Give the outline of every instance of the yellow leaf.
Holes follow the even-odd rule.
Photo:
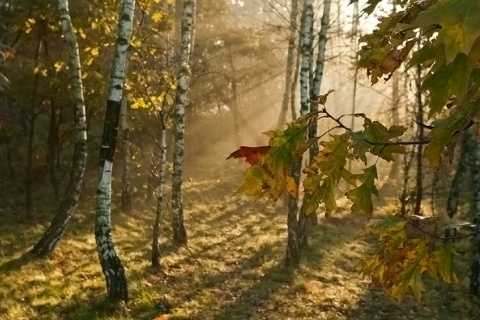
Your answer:
[[[293,197],[297,197],[298,189],[297,185],[293,177],[289,176],[285,176],[286,184],[286,188],[287,192],[293,196]]]
[[[59,61],[54,63],[55,72],[57,72],[57,73],[63,69],[65,65],[64,62],[61,62]]]
[[[78,32],[81,38],[85,39],[86,37],[86,35],[83,29],[81,28],[77,30],[79,31]]]
[[[91,52],[90,52],[93,57],[94,55],[94,57],[99,55],[99,49],[97,48],[92,48]]]
[[[161,11],[157,11],[159,12],[154,13],[151,18],[155,23],[157,23],[161,21],[164,16],[164,13]]]

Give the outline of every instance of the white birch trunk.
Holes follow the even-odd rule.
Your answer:
[[[312,32],[313,28],[313,0],[305,0],[304,5],[301,27],[301,58],[300,81],[300,88],[301,98],[300,96],[301,105],[300,112],[301,116],[306,115],[309,111],[309,98],[310,100],[309,89],[312,57],[311,54],[313,43],[313,36]]]
[[[182,196],[182,178],[183,172],[184,150],[185,118],[186,95],[188,88],[188,83],[190,72],[190,68],[189,64],[191,53],[193,17],[194,15],[194,1],[190,0],[184,0],[183,14],[182,16],[181,39],[180,66],[178,77],[178,84],[176,94],[174,116],[174,140],[173,163],[172,186],[172,220],[173,240],[178,244],[183,244],[187,243],[187,235],[184,225]]]
[[[110,86],[101,147],[100,152],[100,165],[98,186],[97,193],[97,200],[95,234],[99,258],[106,281],[108,298],[111,302],[116,302],[121,300],[128,301],[128,295],[127,282],[123,265],[116,253],[111,235],[111,223],[110,219],[111,209],[111,181],[114,157],[123,93],[124,78],[132,28],[135,4],[135,0],[123,0],[121,4],[115,54],[113,61],[110,77],[111,82]]]
[[[151,262],[153,267],[160,267],[160,259],[161,255],[160,250],[159,239],[161,232],[161,227],[160,225],[162,213],[162,208],[164,200],[164,194],[166,170],[167,147],[166,130],[166,116],[167,112],[162,110],[159,116],[159,138],[158,145],[159,149],[158,162],[159,163],[158,168],[158,187],[155,192],[157,197],[157,204],[155,220],[153,228],[152,251]]]
[[[67,50],[71,80],[72,95],[75,127],[75,137],[72,166],[69,182],[64,196],[58,208],[55,216],[50,226],[39,241],[31,251],[38,256],[45,256],[52,252],[61,238],[74,211],[78,204],[82,189],[87,158],[87,133],[86,116],[83,91],[81,64],[77,40],[74,33],[69,11],[69,4],[68,0],[58,0],[57,5],[60,17],[61,29],[67,45]]]
[[[305,0],[304,5],[301,23],[301,58],[300,81],[301,105],[300,112],[301,116],[307,114],[309,109],[309,98],[310,70],[311,58],[313,15],[313,0]],[[300,259],[299,250],[300,249],[299,242],[300,239],[298,217],[297,218],[298,208],[297,199],[289,195],[287,210],[287,225],[288,229],[286,262],[290,265],[297,265]],[[300,175],[302,163],[302,158],[299,158],[292,168],[292,176],[299,186]]]
[[[327,36],[329,26],[330,16],[331,0],[325,0],[323,4],[323,12],[320,30],[318,36],[318,49],[315,70],[313,74],[312,85],[309,92],[309,99],[314,100],[318,100],[315,98],[319,95],[322,82],[325,63]],[[300,248],[306,246],[308,238],[307,236],[311,225],[319,222],[316,214],[312,213],[310,217],[306,218],[302,210],[299,217],[299,244]],[[309,126],[308,138],[309,140],[317,138],[317,122],[312,122]],[[309,161],[311,162],[313,158],[319,151],[318,144],[315,143],[310,146],[309,153]],[[308,112],[318,112],[318,103],[311,101]],[[303,199],[303,205],[308,201],[308,197],[306,195]]]

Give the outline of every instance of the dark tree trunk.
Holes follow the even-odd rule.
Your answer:
[[[28,131],[27,154],[26,179],[25,180],[25,192],[26,218],[28,219],[33,218],[33,184],[34,180],[33,167],[33,159],[35,135],[35,130],[36,120],[39,113],[37,110],[37,102],[38,89],[40,81],[40,74],[37,72],[34,79],[34,86],[32,91],[31,102],[28,117]],[[39,63],[40,55],[45,49],[46,24],[42,19],[38,26],[38,41],[34,59],[36,67]]]
[[[132,208],[131,175],[131,165],[130,142],[130,129],[128,124],[129,104],[124,100],[122,104],[121,126],[122,134],[123,163],[122,174],[122,190],[121,194],[122,212],[131,212]]]
[[[298,209],[298,205],[297,198],[293,197],[292,195],[288,194],[287,217],[287,243],[286,260],[286,264],[290,266],[295,266],[299,264],[300,258],[300,248],[299,237],[298,233],[299,225],[297,215]],[[292,175],[295,181],[297,186],[299,185],[301,168],[303,160],[299,159],[292,168]]]
[[[475,231],[472,240],[472,255],[470,279],[470,292],[480,298],[480,143],[477,139],[474,143],[472,151],[471,165],[471,169],[473,180],[474,197],[473,218],[473,222],[475,226]]]
[[[450,218],[453,218],[457,211],[459,198],[462,187],[464,184],[465,176],[468,171],[471,164],[472,158],[472,151],[475,150],[475,145],[473,139],[473,135],[471,131],[467,130],[464,134],[462,141],[461,147],[461,151],[459,160],[457,168],[450,188],[449,193],[447,204],[447,213]]]
[[[57,175],[57,163],[59,148],[59,133],[58,131],[59,127],[57,123],[59,122],[58,111],[53,97],[51,97],[50,114],[49,132],[47,140],[47,161],[54,197],[55,200],[59,199],[59,181]]]
[[[423,145],[419,144],[417,147],[417,163],[416,186],[415,200],[414,215],[422,215],[421,207],[423,195]],[[416,92],[415,94],[416,98],[417,112],[416,121],[421,125],[424,121],[422,92],[421,89],[421,84],[420,80],[422,76],[422,69],[420,65],[417,66],[416,85]],[[418,127],[418,140],[423,142],[424,138],[424,127],[420,125]]]
[[[285,80],[285,85],[284,92],[281,109],[277,126],[280,129],[285,125],[289,106],[289,98],[292,91],[291,86],[293,85],[292,80],[294,69],[294,64],[296,47],[298,11],[298,0],[292,0],[291,3],[290,28],[288,42],[287,60]]]
[[[83,186],[84,176],[86,168],[87,154],[87,139],[85,110],[82,79],[80,58],[76,39],[71,22],[68,7],[68,1],[64,0],[58,0],[58,6],[62,30],[66,38],[69,61],[69,66],[71,74],[73,107],[75,128],[75,140],[70,178],[65,194],[58,208],[55,216],[49,227],[40,240],[32,249],[32,253],[38,256],[45,256],[52,252],[61,238],[72,215],[78,203]],[[50,156],[54,158],[54,153]]]
[[[300,38],[299,36],[297,50],[295,50],[296,57],[295,68],[294,74],[291,86],[290,103],[291,113],[292,119],[293,121],[297,119],[296,100],[296,93],[298,80],[300,72],[300,68],[301,54],[299,53],[300,43]]]

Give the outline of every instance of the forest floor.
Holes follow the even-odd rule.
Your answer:
[[[460,255],[458,265],[460,284],[447,285],[426,281],[427,292],[420,302],[408,296],[403,303],[393,302],[359,274],[365,252],[372,248],[372,240],[367,240],[364,230],[367,218],[349,215],[347,202],[339,213],[328,219],[321,217],[319,225],[312,233],[309,247],[303,253],[301,264],[297,270],[285,268],[284,263],[286,236],[286,216],[280,204],[274,204],[267,199],[257,201],[232,195],[241,183],[244,165],[230,162],[198,174],[187,174],[184,187],[185,221],[189,238],[188,249],[173,246],[167,238],[168,232],[162,238],[162,270],[150,268],[151,227],[154,219],[155,203],[145,204],[143,199],[138,199],[133,214],[121,214],[117,208],[113,208],[113,234],[119,255],[125,264],[129,281],[130,302],[112,311],[102,303],[105,294],[104,283],[97,257],[93,232],[93,199],[83,201],[58,248],[48,259],[29,261],[21,257],[39,238],[46,224],[20,224],[12,218],[0,223],[0,319],[62,319],[66,320],[119,319],[151,319],[162,316],[166,319],[223,319],[227,320],[268,319],[430,319],[478,319],[480,302],[468,295],[468,269]],[[392,211],[394,206],[386,201],[377,207],[379,212]],[[168,300],[173,307],[165,313],[163,299]]]

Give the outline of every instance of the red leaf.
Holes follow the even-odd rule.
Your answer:
[[[240,146],[240,148],[232,153],[226,158],[228,159],[245,158],[245,161],[252,165],[255,165],[259,163],[270,149],[271,149],[271,146],[247,147],[249,146]]]

